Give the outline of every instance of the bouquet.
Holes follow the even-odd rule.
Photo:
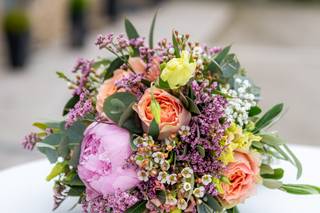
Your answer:
[[[32,124],[40,130],[26,136],[23,142],[25,148],[31,150],[35,147],[54,165],[47,177],[48,181],[54,180],[54,210],[68,197],[73,196],[78,197],[84,212],[126,212],[130,213],[153,212],[196,212],[200,213],[215,212],[238,212],[237,205],[243,202],[253,194],[257,184],[295,194],[320,194],[320,187],[302,184],[288,184],[281,181],[285,170],[273,166],[273,162],[278,159],[289,162],[297,168],[297,179],[303,174],[301,164],[282,139],[274,132],[270,132],[266,129],[277,120],[283,109],[283,104],[277,104],[263,114],[258,104],[260,89],[246,76],[246,72],[228,46],[224,48],[210,47],[191,41],[189,35],[173,31],[171,39],[164,39],[153,45],[153,33],[156,19],[156,15],[152,22],[148,41],[139,35],[135,27],[129,20],[125,19],[125,28],[127,36],[110,34],[98,36],[96,43],[99,49],[113,54],[115,58],[111,60],[104,57],[94,60],[80,59],[72,71],[77,77],[71,79],[61,72],[57,72],[58,76],[67,82],[72,92],[72,96],[63,109],[64,120],[59,122],[39,123]]]

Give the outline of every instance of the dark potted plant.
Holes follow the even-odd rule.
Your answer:
[[[25,65],[27,61],[29,51],[30,41],[30,23],[28,17],[24,11],[17,9],[15,9],[10,11],[5,15],[4,20],[4,30],[8,51],[9,61],[11,66],[16,67],[21,67]]]
[[[88,26],[87,25],[88,0],[70,0],[69,10],[70,20],[70,35],[71,45],[74,47],[80,47],[84,46],[87,35]]]

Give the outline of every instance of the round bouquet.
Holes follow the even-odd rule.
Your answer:
[[[47,177],[47,181],[54,180],[54,210],[69,196],[77,196],[84,212],[175,212],[237,212],[237,205],[243,202],[255,193],[255,189],[259,184],[272,189],[276,189],[295,194],[315,194],[320,192],[317,186],[281,183],[284,169],[272,167],[273,159],[280,159],[289,162],[297,168],[297,179],[301,176],[302,171],[300,163],[281,138],[276,133],[265,130],[280,116],[284,104],[277,104],[263,114],[258,104],[259,96],[259,89],[246,75],[235,54],[230,52],[230,45],[224,48],[210,47],[191,41],[188,34],[182,34],[173,30],[171,39],[163,39],[154,46],[153,38],[156,15],[152,22],[148,42],[137,31],[129,20],[124,20],[127,36],[110,34],[98,36],[96,43],[99,49],[108,51],[114,55],[115,59],[101,58],[94,60],[80,59],[73,70],[76,78],[70,78],[58,71],[58,76],[66,81],[73,92],[63,111],[64,120],[56,123],[34,123],[40,132],[28,134],[23,142],[25,148],[32,149],[36,146],[39,151],[46,155],[50,162],[55,164]]]

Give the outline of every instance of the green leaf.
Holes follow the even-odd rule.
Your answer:
[[[188,110],[192,113],[197,114],[197,115],[201,113],[198,107],[193,101],[192,99],[187,96],[186,97],[188,101],[189,105],[189,106]]]
[[[132,102],[125,110],[121,115],[119,120],[118,123],[119,126],[123,126],[123,125],[125,122],[126,121],[131,117],[134,112],[133,108],[132,108],[135,103],[136,102]]]
[[[265,164],[261,164],[260,169],[260,173],[261,175],[270,174],[274,174],[274,171],[269,165]]]
[[[285,143],[285,141],[280,138],[280,137],[275,134],[260,134],[258,135],[262,137],[262,138],[261,142],[271,146],[277,146],[284,145]]]
[[[49,181],[50,181],[57,176],[64,172],[64,170],[67,164],[63,162],[64,163],[57,163],[52,169],[50,173],[47,177],[46,180]]]
[[[318,194],[320,194],[320,187],[310,185],[302,184],[284,184],[279,188],[282,190],[288,192],[286,193],[301,195]]]
[[[227,209],[227,213],[239,213],[239,211],[237,207],[236,206],[230,209]]]
[[[202,203],[199,205],[197,205],[197,212],[200,213],[214,213],[214,210],[207,204],[203,202],[204,203]]]
[[[230,45],[226,47],[215,57],[215,62],[216,60],[217,64],[221,64],[221,62],[225,59],[229,52],[231,48],[231,45]]]
[[[296,178],[299,179],[301,177],[303,170],[302,165],[298,158],[295,155],[289,148],[285,143],[284,145],[283,145],[285,149],[289,154],[293,160],[294,162],[295,167],[296,165],[297,170],[297,174]]]
[[[69,100],[64,107],[62,115],[64,116],[69,113],[70,109],[72,109],[76,104],[79,100],[80,99],[78,95],[76,95],[71,98]]]
[[[107,69],[106,74],[105,72],[104,80],[111,78],[113,76],[113,72],[121,67],[121,65],[123,65],[126,61],[124,60],[128,60],[129,56],[125,55],[127,56],[124,56],[124,58],[120,58],[120,57],[117,58],[112,61]]]
[[[167,81],[163,81],[160,77],[159,80],[157,82],[156,86],[161,89],[170,89],[169,83]]]
[[[50,162],[51,163],[55,163],[57,161],[58,155],[57,151],[54,149],[50,147],[38,147],[38,149],[41,153],[45,154],[48,159]]]
[[[220,212],[224,209],[223,208],[220,204],[215,198],[210,195],[206,194],[208,195],[205,196],[206,202],[214,211],[215,212]]]
[[[70,160],[69,163],[69,164],[75,168],[77,168],[78,164],[79,164],[79,160],[81,151],[81,144],[77,144],[79,145],[75,145],[72,151],[72,155]]]
[[[199,154],[203,157],[205,157],[205,150],[203,146],[199,145],[196,146],[196,147]]]
[[[141,122],[138,115],[136,114],[138,113],[133,112],[130,118],[123,123],[122,127],[128,130],[132,133],[137,134],[141,134],[142,132]]]
[[[155,120],[154,118],[150,124],[149,131],[148,135],[149,134],[150,135],[155,139],[157,139],[159,135],[160,131],[159,126]]]
[[[61,140],[58,147],[57,148],[58,155],[64,158],[66,158],[68,155],[70,150],[68,146],[69,141],[68,140],[66,136],[64,136]]]
[[[63,137],[63,135],[61,134],[51,134],[45,138],[42,142],[42,143],[53,146],[58,146],[60,143]]]
[[[134,102],[136,102],[136,96],[128,92],[119,92],[112,95],[107,98],[106,99],[104,103],[104,112],[108,117],[109,118],[115,122],[118,123],[121,117],[121,116],[130,105]]]
[[[176,37],[174,33],[174,30],[172,33],[172,41],[174,49],[174,53],[177,58],[180,58],[180,52],[178,44]]]
[[[227,79],[231,78],[237,73],[240,68],[240,64],[235,54],[230,54],[226,56],[221,66],[221,70],[223,74],[223,77]]]
[[[80,196],[85,193],[85,186],[73,186],[73,188],[72,186],[68,192],[68,196],[73,196],[77,197]]]
[[[271,189],[278,189],[283,185],[281,181],[270,179],[263,179],[263,185],[268,188]]]
[[[162,204],[164,204],[166,201],[166,191],[162,190],[157,190],[156,193],[157,198],[159,199]]]
[[[134,39],[139,37],[139,35],[136,29],[132,23],[126,18],[125,19],[125,28],[127,35],[129,39]]]
[[[44,123],[36,122],[32,124],[33,126],[38,128],[42,130],[45,130],[49,127]]]
[[[86,126],[83,122],[79,121],[77,121],[71,126],[65,130],[65,134],[68,138],[69,142],[70,147],[71,146],[81,143],[81,142],[83,138],[83,134],[86,128]]]
[[[156,11],[156,13],[154,15],[151,25],[149,33],[149,46],[152,50],[153,47],[154,37],[154,29],[157,17],[157,12],[159,11]]]
[[[146,209],[146,205],[147,201],[143,200],[143,201],[138,202],[126,210],[125,213],[143,213]]]
[[[249,117],[252,117],[257,115],[261,113],[262,110],[257,106],[254,106],[250,108],[249,112],[248,116],[249,114]]]
[[[218,75],[218,77],[222,76],[223,72],[222,74],[222,70],[219,64],[214,60],[212,60],[210,64],[208,66],[208,70],[214,75]]]
[[[107,66],[112,62],[110,60],[103,58],[97,61],[95,61],[94,65],[93,63],[93,68],[97,69],[101,66]]]
[[[273,173],[271,174],[262,174],[260,175],[264,178],[270,179],[274,179],[278,180],[282,178],[284,174],[284,170],[281,168],[275,168],[277,169],[273,169]]]
[[[278,104],[273,107],[268,111],[256,122],[255,126],[256,126],[253,132],[253,133],[257,133],[262,129],[266,127],[270,124],[271,124],[274,119],[280,114],[283,109],[283,106],[285,106],[281,103],[282,104]]]
[[[262,150],[263,148],[263,144],[261,142],[253,141],[251,145],[253,147],[259,150]]]

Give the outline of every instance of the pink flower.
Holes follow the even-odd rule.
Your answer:
[[[78,172],[80,179],[86,184],[89,199],[93,199],[99,195],[105,196],[109,194],[114,194],[119,189],[123,191],[127,190],[137,185],[139,181],[135,170],[131,168],[123,168],[131,154],[130,141],[130,136],[128,131],[112,124],[100,123],[94,122],[86,129],[82,143],[80,159],[78,167]]]
[[[260,179],[259,172],[259,160],[254,156],[250,153],[243,151],[238,150],[234,152],[235,161],[228,164],[225,171],[224,175],[230,180],[230,184],[222,183],[222,187],[225,192],[219,196],[219,198],[224,207],[229,208],[233,207],[242,202],[254,193],[256,186]]]
[[[159,126],[160,130],[159,139],[163,139],[178,131],[183,125],[188,125],[191,118],[191,114],[183,106],[179,99],[171,95],[167,92],[160,89],[154,88],[153,93],[154,97],[159,104],[161,109],[160,112],[160,122]],[[134,106],[135,111],[137,112],[139,116],[142,121],[144,131],[148,132],[150,124],[154,117],[151,111],[151,90],[147,89],[144,94],[141,98],[137,105]]]
[[[129,59],[129,64],[135,73],[139,74],[140,73],[144,74],[144,78],[145,78],[148,80],[153,81],[157,79],[159,77],[160,73],[160,69],[159,58],[153,58],[151,66],[147,71],[147,66],[143,60],[141,58],[137,57],[134,57]]]

